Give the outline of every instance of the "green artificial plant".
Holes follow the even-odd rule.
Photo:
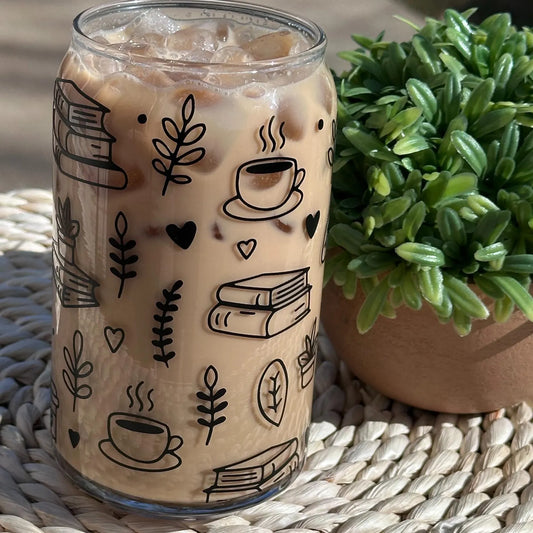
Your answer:
[[[486,319],[490,314],[487,303],[493,300],[493,319],[504,322],[517,307],[533,322],[533,298],[529,292],[533,270],[533,30],[515,28],[508,13],[492,15],[477,26],[468,21],[474,9],[462,13],[447,9],[442,22],[430,18],[406,43],[384,42],[381,34],[376,40],[358,35],[351,36],[360,48],[339,54],[351,63],[350,70],[335,76],[338,94],[337,146],[333,172],[333,195],[330,216],[325,280],[340,285],[346,298],[354,298],[357,289],[365,292],[356,325],[361,333],[368,331],[380,315],[392,318],[400,304],[418,310],[427,301],[442,322],[452,321],[459,335],[468,335],[473,319]]]

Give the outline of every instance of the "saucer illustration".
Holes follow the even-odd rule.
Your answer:
[[[223,210],[225,214],[233,218],[241,220],[250,220],[259,221],[279,218],[291,212],[298,207],[303,198],[303,193],[298,189],[294,189],[286,201],[281,205],[274,209],[268,209],[251,208],[244,203],[238,195],[225,202],[223,206]]]
[[[138,471],[155,472],[160,472],[172,470],[180,466],[182,461],[180,457],[169,451],[161,457],[158,461],[151,463],[138,462],[123,455],[115,448],[110,439],[103,439],[98,445],[101,452],[111,461],[121,466]]]

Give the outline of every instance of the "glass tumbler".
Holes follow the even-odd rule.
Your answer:
[[[127,508],[180,516],[192,516],[234,509],[263,500],[286,487],[303,466],[311,413],[336,111],[334,85],[324,61],[326,39],[320,28],[310,21],[269,8],[230,1],[152,1],[116,2],[86,10],[74,20],[72,40],[55,81],[53,100],[54,197],[53,278],[55,287],[51,427],[59,463],[80,486],[99,498]]]

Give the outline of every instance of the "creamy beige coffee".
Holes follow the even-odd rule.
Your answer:
[[[189,514],[256,502],[286,486],[303,465],[311,405],[329,197],[335,106],[334,86],[323,60],[324,38],[314,25],[255,7],[199,2],[181,8],[174,2],[158,2],[156,7],[96,8],[80,16],[54,88],[55,219],[53,253],[53,278],[55,287],[52,401],[52,431],[60,461],[82,486],[107,500],[155,511]]]

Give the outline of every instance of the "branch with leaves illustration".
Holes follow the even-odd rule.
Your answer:
[[[205,371],[203,379],[207,391],[198,391],[195,396],[204,403],[197,404],[197,410],[205,417],[197,419],[198,424],[208,428],[208,432],[206,437],[205,446],[209,445],[215,427],[226,421],[226,416],[220,414],[228,405],[227,401],[220,401],[226,393],[226,389],[222,387],[217,389],[218,379],[218,372],[214,366],[210,365]]]
[[[64,358],[67,368],[62,371],[63,380],[67,388],[73,397],[73,412],[75,412],[77,399],[88,399],[92,394],[92,386],[80,382],[88,377],[94,371],[93,364],[89,361],[82,361],[83,349],[83,337],[80,331],[76,330],[73,336],[73,350],[72,354],[66,346],[63,350]]]
[[[115,262],[117,266],[110,266],[111,273],[117,277],[120,281],[117,297],[121,299],[126,279],[130,279],[136,276],[137,272],[129,267],[137,262],[139,258],[136,254],[128,254],[136,245],[136,241],[132,239],[127,239],[126,235],[128,228],[128,223],[126,217],[121,210],[116,216],[114,225],[117,237],[110,237],[109,242],[115,249],[117,253],[111,251],[109,255],[111,260]]]
[[[191,125],[195,111],[195,100],[193,95],[189,94],[182,105],[181,114],[182,123],[181,127],[170,117],[162,118],[162,126],[167,138],[166,142],[158,138],[151,140],[160,157],[152,160],[152,166],[158,173],[165,177],[165,182],[161,194],[165,196],[169,183],[180,184],[186,184],[192,181],[190,176],[181,172],[179,168],[185,166],[189,166],[199,162],[204,156],[206,151],[204,147],[188,148],[201,140],[206,133],[206,124],[200,123]]]
[[[177,292],[183,285],[183,281],[179,280],[173,284],[170,290],[162,289],[163,300],[157,302],[156,306],[159,312],[153,315],[153,317],[157,324],[151,331],[157,336],[152,342],[152,345],[159,349],[159,352],[153,355],[154,360],[164,363],[167,368],[169,367],[168,362],[177,354],[173,351],[166,351],[166,349],[173,341],[172,336],[173,330],[170,324],[174,318],[172,314],[178,310],[178,306],[174,302],[178,301],[182,296]]]

